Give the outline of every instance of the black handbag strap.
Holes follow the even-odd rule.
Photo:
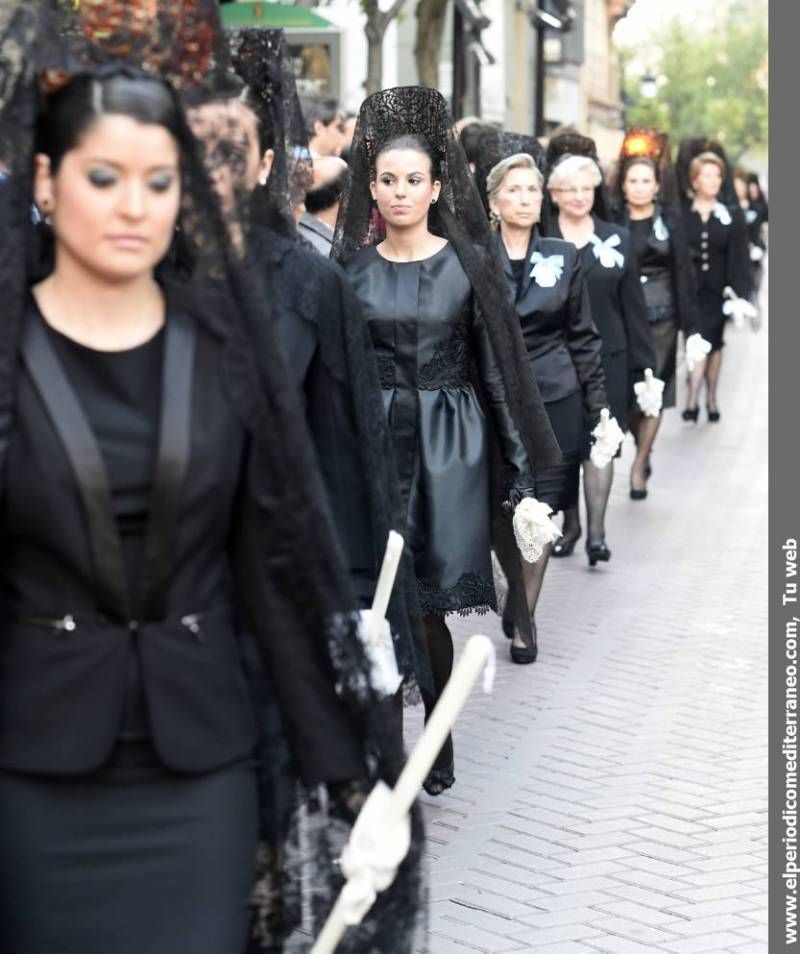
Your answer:
[[[113,513],[111,492],[105,465],[95,437],[77,398],[65,374],[49,339],[42,320],[33,310],[25,323],[22,341],[22,352],[25,363],[61,441],[75,476],[87,519],[99,608],[113,617],[129,618],[131,614],[121,543]]]

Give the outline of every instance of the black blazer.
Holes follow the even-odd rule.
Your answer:
[[[602,353],[610,355],[626,351],[629,371],[635,374],[655,366],[655,352],[636,258],[632,253],[629,230],[594,217],[595,235],[608,249],[609,267],[604,266],[595,252],[595,244],[589,241],[580,252],[589,297],[592,319],[602,339]],[[555,228],[558,236],[562,237],[557,222]]]
[[[687,200],[683,207],[690,253],[694,265],[698,290],[721,296],[726,286],[730,286],[739,297],[748,297],[751,291],[751,275],[746,222],[741,208],[717,203],[707,222],[703,222],[699,213],[691,209],[691,200]]]
[[[516,308],[533,372],[543,400],[549,402],[560,400],[579,390],[583,393],[584,404],[591,416],[607,406],[603,369],[600,358],[602,342],[592,320],[580,256],[573,244],[556,238],[543,238],[534,228],[531,235],[522,282],[518,289],[509,257],[499,232],[496,236],[497,248]],[[552,286],[539,284],[533,277],[534,265],[532,258],[537,253],[547,258],[554,256],[561,258],[561,275]]]
[[[181,772],[205,772],[248,756],[255,749],[257,726],[241,659],[240,640],[256,638],[261,662],[272,681],[290,746],[305,781],[338,780],[362,774],[358,740],[336,693],[325,647],[303,632],[274,632],[270,622],[279,616],[280,587],[274,584],[272,567],[282,556],[268,551],[269,529],[252,491],[253,467],[245,423],[250,411],[226,393],[222,376],[225,342],[189,316],[170,312],[166,333],[159,451],[140,591],[131,595],[122,572],[119,542],[98,450],[73,413],[78,400],[58,384],[60,366],[38,314],[32,308],[27,318],[18,383],[16,417],[0,488],[0,767],[41,774],[65,775],[92,772],[108,759],[118,737],[131,653],[139,653],[153,741],[164,765]]]

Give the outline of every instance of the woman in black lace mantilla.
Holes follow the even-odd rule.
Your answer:
[[[490,256],[490,239],[482,209],[463,156],[453,142],[450,120],[440,94],[428,89],[408,88],[377,93],[363,104],[352,149],[350,186],[343,199],[333,252],[343,261],[364,309],[378,360],[384,405],[390,424],[437,694],[424,698],[428,715],[450,674],[453,651],[445,616],[451,612],[486,611],[496,605],[491,565],[492,522],[510,493],[513,501],[533,487],[533,465],[560,457],[536,387],[521,370],[525,349],[496,264]],[[451,741],[444,748],[426,788],[435,795],[453,783],[453,753]],[[498,473],[492,481],[492,435],[498,447]]]

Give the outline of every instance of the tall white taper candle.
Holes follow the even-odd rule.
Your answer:
[[[387,826],[395,824],[408,813],[447,736],[454,724],[484,666],[489,662],[492,668],[486,672],[490,679],[493,674],[494,647],[486,636],[477,634],[470,638],[417,744],[392,791],[384,822]],[[343,898],[340,894],[310,954],[333,954],[346,929]]]

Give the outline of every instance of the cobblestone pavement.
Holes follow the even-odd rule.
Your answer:
[[[541,654],[533,667],[514,666],[495,616],[455,621],[457,653],[470,633],[485,632],[499,651],[494,695],[473,694],[455,732],[457,784],[441,798],[425,798],[431,862],[430,954],[530,952],[627,954],[766,951],[766,680],[767,334],[729,330],[720,392],[721,423],[684,424],[678,409],[667,412],[655,448],[649,498],[642,503],[628,500],[629,445],[618,468],[606,527],[613,560],[590,571],[582,550],[550,565],[537,616]],[[420,731],[420,710],[410,711],[408,741]]]

